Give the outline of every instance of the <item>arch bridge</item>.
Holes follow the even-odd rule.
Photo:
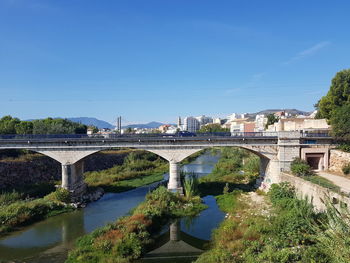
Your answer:
[[[298,132],[259,132],[257,133],[236,133],[223,136],[219,134],[206,134],[189,137],[181,137],[157,134],[153,135],[118,135],[107,137],[94,137],[74,135],[22,135],[0,136],[0,149],[25,149],[41,153],[54,159],[62,164],[62,187],[70,191],[77,196],[81,195],[85,190],[85,184],[83,180],[84,158],[99,151],[115,148],[135,148],[152,152],[169,161],[170,167],[168,189],[172,191],[182,191],[180,179],[180,170],[179,163],[184,159],[194,153],[206,148],[228,146],[244,148],[260,157],[260,176],[258,182],[264,188],[273,183],[278,183],[280,171],[289,171],[292,160],[296,157],[305,158],[318,158],[318,169],[328,169],[329,149],[333,147],[333,139],[326,134],[306,134]]]

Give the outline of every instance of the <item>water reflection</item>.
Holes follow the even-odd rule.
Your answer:
[[[203,211],[199,216],[190,218],[187,217],[173,222],[164,228],[160,233],[156,240],[155,244],[148,250],[150,250],[142,259],[136,262],[142,263],[147,262],[167,263],[174,262],[191,262],[203,252],[203,250],[207,248],[211,235],[212,230],[217,227],[223,219],[225,215],[224,213],[220,211],[213,196],[207,196],[202,199],[210,207]]]

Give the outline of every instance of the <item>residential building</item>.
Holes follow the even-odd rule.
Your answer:
[[[212,123],[213,123],[213,119],[212,117],[208,117],[204,115],[202,115],[195,118],[199,121],[200,127],[207,124]]]
[[[266,118],[264,114],[258,114],[257,116],[256,114],[255,121],[255,129],[253,129],[257,132],[260,132],[265,130],[266,129],[266,125],[268,120],[267,117]]]
[[[195,118],[191,116],[189,117],[184,118],[183,130],[191,132],[195,132],[199,130],[200,126],[200,122]]]

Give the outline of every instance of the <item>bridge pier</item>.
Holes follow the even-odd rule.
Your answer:
[[[181,194],[183,193],[183,189],[181,185],[180,170],[180,164],[177,162],[173,161],[169,161],[169,175],[168,190],[172,191],[173,192],[178,192]]]
[[[62,183],[61,187],[71,192],[73,201],[74,200],[79,200],[81,196],[85,193],[86,189],[86,185],[83,178],[84,164],[83,160],[81,160],[73,164],[62,164]]]

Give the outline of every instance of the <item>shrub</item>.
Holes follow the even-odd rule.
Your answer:
[[[190,199],[194,196],[198,194],[198,176],[194,173],[190,173],[192,174],[187,174],[189,175],[185,178],[184,183],[185,194],[188,199]]]
[[[8,205],[21,199],[23,197],[18,192],[14,191],[10,192],[5,192],[0,194],[0,206],[3,206]]]
[[[336,148],[345,152],[350,152],[350,143],[344,143],[342,144],[341,144]]]
[[[291,170],[294,175],[301,176],[306,176],[314,174],[311,168],[307,163],[307,162],[299,158],[296,158],[292,161],[291,166]]]
[[[57,188],[56,191],[53,192],[45,197],[46,200],[55,201],[57,201],[65,203],[70,203],[71,201],[71,195],[69,191],[63,188]]]
[[[350,163],[349,163],[342,168],[343,173],[347,175],[350,174]]]
[[[295,197],[295,189],[289,183],[283,182],[285,183],[277,184],[272,184],[270,189],[268,193],[268,195],[270,198],[271,202],[275,204],[279,202],[281,199],[285,199],[286,198],[291,199]]]

